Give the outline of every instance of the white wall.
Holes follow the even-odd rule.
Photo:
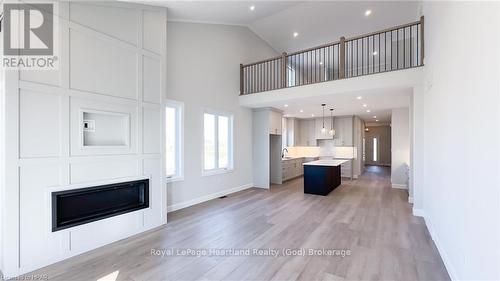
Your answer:
[[[443,2],[424,1],[425,27],[425,86],[424,108],[425,112],[424,129],[425,152],[424,159],[424,192],[423,213],[430,231],[435,241],[451,277],[458,280],[500,280],[500,185],[499,176],[500,86],[499,82],[500,72],[500,6],[498,2]]]
[[[408,165],[410,165],[410,142],[409,119],[409,108],[401,108],[397,109],[393,109],[391,116],[391,182],[393,187],[402,188],[408,188]]]
[[[157,140],[162,138],[163,124],[162,101],[165,97],[166,65],[166,9],[136,5],[98,2],[92,3],[75,3],[59,2],[59,53],[60,68],[56,71],[6,71],[6,105],[0,111],[6,115],[6,156],[5,188],[2,192],[3,238],[1,251],[4,257],[2,269],[5,276],[15,276],[153,228],[166,223],[166,193],[163,187],[163,145]],[[150,204],[149,208],[54,232],[51,231],[51,192],[131,180],[139,178],[150,178]],[[121,112],[130,116],[130,146],[118,148],[81,148],[79,112],[84,109]]]
[[[239,63],[248,63],[276,55],[275,51],[246,27],[204,24],[170,22],[168,26],[168,48],[167,62],[168,98],[185,103],[184,159],[185,167],[184,180],[168,184],[168,202],[169,210],[174,210],[216,197],[228,192],[252,186],[252,110],[240,106],[238,102],[239,90]],[[234,114],[234,171],[224,174],[209,176],[202,176],[202,148],[203,132],[202,113],[204,108],[227,111]]]

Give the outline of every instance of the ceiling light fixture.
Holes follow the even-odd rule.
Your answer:
[[[331,114],[331,125],[330,134],[332,137],[332,139],[335,134],[335,131],[333,127],[334,127],[334,123],[333,110],[335,109],[331,108],[330,110]]]
[[[288,104],[284,104],[284,107],[288,107]]]
[[[312,114],[311,113],[311,117],[314,117],[316,115]]]
[[[372,111],[368,109],[368,110],[365,111],[368,113],[370,113]]]
[[[374,119],[378,118],[376,117],[378,116],[373,116]]]
[[[377,122],[380,120],[377,120],[379,119],[375,120]]]
[[[321,65],[323,65],[323,62],[321,61],[318,63]]]
[[[357,99],[360,100],[362,99],[362,96],[358,96]]]
[[[301,109],[300,112],[301,113],[305,112]]]
[[[372,12],[371,10],[366,10],[365,12],[365,16],[370,16]]]
[[[299,35],[298,32],[294,32],[293,35],[293,37],[297,37]]]
[[[253,5],[249,7],[251,11],[254,11],[255,10],[255,6]]]
[[[367,104],[363,104],[363,107],[367,107]]]
[[[326,104],[322,103],[324,104],[321,104],[322,108],[322,113],[323,111],[322,118],[323,118],[322,123],[323,123],[322,126],[321,132],[324,134],[326,132],[325,125],[325,116],[324,112]]]

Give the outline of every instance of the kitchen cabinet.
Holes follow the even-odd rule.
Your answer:
[[[330,139],[334,138],[330,135],[331,125],[331,117],[327,117],[325,116],[324,120],[324,124],[325,132],[322,131],[323,125],[323,119],[322,117],[318,118],[315,119],[315,138],[318,139]]]
[[[270,110],[269,113],[269,134],[276,135],[281,135],[282,133],[282,114],[279,112],[272,110]]]
[[[336,117],[334,120],[334,127],[336,132],[334,138],[334,146],[354,146],[353,136],[354,116],[343,116],[341,117]]]
[[[284,181],[298,177],[303,175],[303,168],[304,158],[293,158],[291,159],[286,159],[282,161],[282,175],[283,179],[282,180]]]
[[[298,142],[297,146],[316,146],[317,144],[316,138],[315,135],[315,119],[300,119],[302,120],[298,120],[300,133],[299,134]]]
[[[286,146],[290,147],[293,146],[300,146],[300,133],[301,129],[299,125],[299,119],[293,118],[285,118],[286,120]]]

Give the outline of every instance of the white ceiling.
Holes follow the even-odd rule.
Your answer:
[[[373,122],[376,120],[381,123],[389,123],[391,119],[391,109],[396,108],[409,107],[412,90],[409,88],[395,88],[391,89],[375,90],[353,92],[315,97],[311,97],[291,100],[284,102],[273,102],[262,106],[265,107],[271,107],[282,110],[287,117],[305,118],[322,117],[322,103],[326,103],[325,112],[325,116],[330,116],[329,108],[334,108],[333,116],[350,115],[356,115],[368,122]],[[289,107],[284,107],[286,103]],[[364,103],[368,107],[363,107]],[[366,110],[370,110],[369,114]]]
[[[292,52],[330,42],[338,41],[341,36],[350,37],[410,22],[417,20],[419,1],[264,1],[260,0],[252,1],[180,1],[158,0],[129,0],[134,2],[138,2],[167,7],[169,21],[178,21],[240,25],[247,26],[259,36],[267,42],[278,52]],[[363,13],[369,8],[373,13],[367,17]],[[293,38],[293,32],[298,32],[299,36]],[[255,6],[255,11],[250,11],[249,6]]]

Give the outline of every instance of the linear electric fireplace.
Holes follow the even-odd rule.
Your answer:
[[[149,179],[134,181],[112,184],[78,189],[56,192],[52,192],[52,231],[56,231],[67,228],[99,220],[149,207]]]

